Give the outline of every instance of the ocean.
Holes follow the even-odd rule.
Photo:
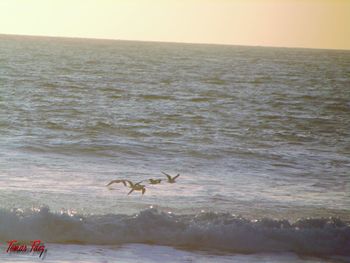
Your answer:
[[[0,262],[35,262],[43,260],[37,254],[6,252],[10,239],[25,244],[39,239],[47,247],[44,262],[314,262],[350,262],[350,51],[143,42],[14,36],[0,34]],[[121,184],[106,185],[114,179],[125,179],[134,182],[143,181],[146,191],[143,196],[138,190],[128,195],[130,189]],[[162,172],[179,176],[174,184],[168,183]],[[150,178],[163,180],[160,184],[151,185],[146,182]]]

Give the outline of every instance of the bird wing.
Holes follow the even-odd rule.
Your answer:
[[[173,178],[174,180],[180,176],[180,174],[178,174]]]
[[[133,186],[134,188],[134,183],[129,180],[123,180],[130,185],[128,186],[132,188]]]
[[[169,180],[171,180],[171,176],[168,174],[164,172],[161,172],[165,175],[166,175]]]
[[[124,180],[121,181],[125,187],[127,186],[126,181]]]
[[[114,183],[119,183],[123,181],[124,180],[113,180],[106,185],[107,186],[108,186]]]

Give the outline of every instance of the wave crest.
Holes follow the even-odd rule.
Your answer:
[[[202,213],[195,215],[177,215],[170,213],[166,213],[150,208],[133,215],[116,214],[83,216],[71,213],[52,213],[46,206],[36,210],[26,211],[15,209],[10,211],[4,209],[0,210],[0,239],[4,241],[15,239],[23,241],[38,239],[51,243],[67,243],[109,245],[129,243],[141,243],[173,246],[194,249],[211,249],[241,253],[282,252],[293,252],[304,255],[327,256],[335,255],[350,256],[350,225],[336,218],[325,218],[303,219],[291,224],[288,220],[277,220],[266,218],[259,220],[250,220],[224,213]]]

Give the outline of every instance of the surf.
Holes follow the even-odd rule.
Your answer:
[[[226,213],[213,213],[209,212],[193,214],[176,215],[172,213],[160,211],[152,207],[132,215],[121,214],[85,215],[52,212],[47,206],[32,210],[8,209],[0,209],[0,240],[4,241],[14,239],[24,241],[39,239],[49,243],[66,244],[109,245],[118,245],[131,243],[161,245],[194,250],[213,250],[227,252],[248,254],[292,252],[301,255],[315,256],[319,257],[340,256],[350,257],[350,224],[338,218],[318,218],[300,219],[294,222],[269,218],[258,219],[252,220]]]

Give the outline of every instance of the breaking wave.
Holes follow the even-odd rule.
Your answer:
[[[350,256],[350,224],[335,218],[327,218],[301,219],[292,224],[287,220],[277,220],[266,218],[258,220],[251,220],[224,213],[202,213],[195,215],[175,215],[171,213],[165,213],[153,208],[147,209],[133,215],[116,214],[84,216],[70,213],[53,213],[46,207],[27,211],[16,209],[11,210],[0,209],[0,240],[5,241],[14,239],[24,241],[39,239],[51,243],[62,243],[108,245],[131,243],[138,243],[163,245],[193,249],[212,249],[240,253],[283,252],[292,252],[303,255],[324,256]]]

